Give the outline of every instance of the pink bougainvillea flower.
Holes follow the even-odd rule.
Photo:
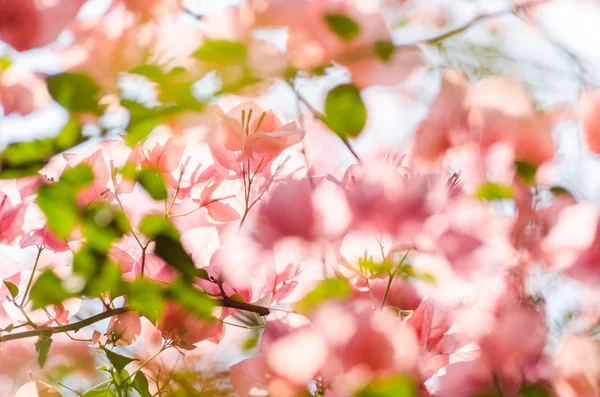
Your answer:
[[[137,340],[141,332],[141,323],[139,314],[132,312],[126,312],[113,317],[112,317],[107,329],[108,341],[120,346],[128,346]]]
[[[89,19],[78,21],[71,29],[76,41],[68,47],[57,49],[56,52],[59,57],[59,63],[62,68],[68,71],[84,73],[93,78],[95,82],[109,91],[116,91],[118,79],[124,71],[130,70],[143,62],[152,34],[149,26],[143,31],[133,15],[120,7],[108,15],[95,19]]]
[[[25,51],[33,48],[45,46],[55,41],[57,37],[75,18],[79,10],[86,0],[22,0],[18,1],[2,0],[0,4],[0,40],[7,42],[18,51]]]
[[[583,93],[580,98],[577,111],[588,146],[591,151],[600,155],[600,91],[597,90],[593,91],[588,90]]]
[[[38,379],[30,372],[29,375],[31,381],[24,385],[16,391],[15,397],[62,397],[63,395],[56,387],[49,384],[41,381]]]
[[[415,133],[413,145],[413,152],[416,157],[429,161],[438,160],[450,147],[464,139],[467,123],[467,110],[462,103],[467,91],[467,79],[459,70],[447,69],[442,72],[441,86],[438,94],[430,106],[428,114],[417,129]]]
[[[238,363],[230,367],[230,373],[232,385],[236,393],[241,397],[266,397],[268,393],[269,382],[272,377],[269,373],[265,364],[263,357],[253,357],[241,361]]]
[[[554,358],[554,366],[556,373],[554,379],[554,385],[558,396],[563,397],[579,397],[594,396],[600,394],[600,342],[584,335],[570,335],[563,343],[560,349]]]
[[[556,145],[551,133],[554,121],[549,113],[535,110],[535,103],[523,85],[515,80],[505,77],[494,77],[479,82],[469,88],[465,101],[466,106],[469,107],[469,128],[474,137],[479,137],[482,147],[487,148],[497,142],[503,141],[510,143],[514,149],[517,160],[528,161],[536,165],[540,164],[552,158],[556,149]]]
[[[339,190],[331,190],[322,184],[306,179],[290,180],[279,182],[259,208],[257,222],[262,226],[257,239],[268,245],[277,240],[284,237],[299,237],[305,240],[310,241],[321,238],[337,238],[343,233],[349,224],[351,215],[344,196]]]
[[[306,133],[294,121],[284,124],[280,117],[271,110],[266,111],[254,101],[249,101],[240,103],[225,113],[216,108],[217,113],[221,118],[221,127],[218,133],[208,142],[216,161],[226,168],[241,176],[242,163],[250,160],[250,173],[254,174],[266,169],[270,162],[285,149],[302,141]]]
[[[118,0],[113,3],[113,7],[122,3],[129,10],[142,16],[143,20],[150,20],[159,19],[166,16],[176,17],[177,13],[181,11],[181,0]]]
[[[89,154],[76,155],[72,154],[65,154],[64,156],[68,164],[66,168],[71,168],[80,164],[84,164],[90,167],[94,175],[94,180],[91,185],[83,189],[78,195],[78,199],[82,205],[87,205],[96,200],[103,200],[106,195],[111,191],[108,188],[109,181],[111,180],[107,163],[101,149],[99,149]]]
[[[173,303],[168,303],[164,314],[158,324],[157,329],[161,331],[163,338],[173,340],[174,344],[179,347],[186,350],[192,350],[196,348],[195,344],[204,340],[209,340],[216,343],[221,340],[224,334],[224,327],[223,322],[200,319],[195,315]]]
[[[0,104],[4,109],[4,113],[8,115],[14,113],[18,113],[22,115],[27,115],[42,107],[50,101],[50,96],[48,92],[46,84],[42,78],[16,65],[0,71]]]

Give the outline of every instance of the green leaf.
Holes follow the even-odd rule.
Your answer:
[[[19,292],[19,290],[18,286],[11,282],[6,280],[4,280],[4,283],[12,297],[14,299],[16,298]]]
[[[323,280],[318,286],[297,302],[296,307],[297,311],[301,313],[307,313],[320,304],[329,299],[343,299],[347,297],[351,294],[352,290],[347,280],[343,278],[332,278]]]
[[[56,152],[61,152],[66,150],[79,144],[84,142],[88,139],[82,135],[82,129],[80,124],[74,119],[70,119],[66,125],[63,128],[55,140],[55,145]]]
[[[356,393],[356,397],[412,397],[418,395],[418,390],[416,382],[411,377],[404,375],[399,375],[377,379],[373,381],[367,386]]]
[[[515,161],[515,166],[517,173],[520,177],[522,181],[529,185],[535,185],[536,173],[537,169],[536,165],[530,162],[526,161]]]
[[[78,188],[79,189],[91,185],[94,180],[94,174],[90,166],[86,164],[79,164],[72,168],[67,168],[63,173],[60,178],[60,184],[67,184],[74,188]]]
[[[260,334],[258,333],[253,333],[250,337],[244,340],[243,345],[242,347],[245,352],[248,352],[257,346],[259,341]]]
[[[362,131],[366,123],[367,111],[365,106],[360,96],[360,91],[354,84],[343,84],[332,89],[328,94],[325,103],[326,124],[339,136],[344,140],[350,137],[357,137]]]
[[[47,360],[50,347],[52,342],[51,335],[41,333],[35,345],[36,352],[38,353],[38,361],[40,368],[43,368],[45,363]]]
[[[374,45],[375,53],[382,61],[386,62],[390,60],[395,50],[394,44],[390,41],[377,41]]]
[[[99,252],[90,247],[89,240],[85,247],[76,253],[73,260],[73,271],[82,277],[86,282],[83,293],[88,296],[99,296],[103,293],[109,292],[114,296],[118,296],[121,291],[121,267],[109,260],[106,252]]]
[[[224,40],[208,40],[195,52],[194,56],[202,61],[218,65],[233,64],[242,64],[245,62],[247,55],[247,49],[245,44],[241,42]]]
[[[164,82],[164,73],[158,66],[150,64],[145,64],[147,65],[142,65],[130,70],[130,74],[137,74],[146,77],[148,80],[156,82],[160,84]]]
[[[171,285],[168,290],[168,296],[172,298],[178,305],[186,309],[196,316],[203,319],[212,319],[213,308],[215,307],[214,300],[210,298],[203,292],[195,288],[190,284],[181,280],[179,280]]]
[[[123,288],[121,268],[120,266],[110,261],[106,261],[97,275],[88,281],[85,287],[84,292],[86,296],[93,296],[98,297],[104,293],[109,293],[109,296],[116,297],[123,294]]]
[[[143,168],[137,176],[137,180],[142,186],[150,195],[154,200],[164,200],[168,197],[168,193],[166,188],[164,179],[160,173],[153,169],[149,168]]]
[[[550,188],[550,192],[557,196],[562,195],[567,195],[572,196],[572,194],[566,189],[562,187],[558,186],[554,186]]]
[[[177,270],[187,279],[192,279],[196,274],[197,269],[192,259],[183,247],[180,241],[174,239],[168,235],[160,234],[154,237],[155,243],[154,253],[165,261]]]
[[[86,75],[78,73],[71,73],[67,72],[52,76],[46,77],[49,92],[53,99],[68,110],[73,112],[90,113],[100,115],[103,113],[105,107],[98,104],[102,92],[93,79]]]
[[[196,277],[197,277],[204,280],[208,280],[210,279],[208,273],[205,269],[200,268],[196,270]]]
[[[324,17],[326,23],[331,30],[340,38],[345,41],[350,41],[357,37],[360,33],[360,25],[355,21],[347,16],[343,14],[326,14]]]
[[[89,391],[82,395],[85,397],[118,397],[118,396],[115,392],[108,388],[104,389],[96,389]]]
[[[481,200],[493,200],[508,199],[512,199],[514,196],[512,188],[508,185],[504,185],[487,182],[479,187],[476,196]]]
[[[46,78],[49,91],[54,100],[70,111],[79,112],[88,112],[100,115],[103,111],[103,107],[98,104],[101,94],[101,90],[94,80],[85,74],[68,72],[52,76]]]
[[[528,384],[524,383],[521,387],[521,391],[520,396],[523,397],[549,397],[553,396],[553,395],[548,388],[541,385],[532,384]]]
[[[83,219],[83,231],[87,244],[96,251],[104,253],[108,251],[114,241],[123,236],[128,231],[128,223],[125,215],[114,207],[106,203],[93,203],[84,210]]]
[[[56,184],[42,185],[38,190],[38,196],[35,201],[46,216],[50,228],[59,238],[66,239],[78,222],[79,216],[79,208],[75,198],[76,190],[67,188],[63,184],[57,183]]]
[[[141,315],[146,317],[152,322],[156,322],[157,319],[162,316],[165,309],[165,300],[162,288],[157,284],[149,280],[139,278],[127,285],[127,301],[131,307]]]
[[[40,309],[52,304],[59,304],[73,295],[65,290],[62,284],[62,280],[50,270],[45,270],[37,279],[33,285],[30,292],[30,297],[33,303],[33,309]]]
[[[153,238],[159,235],[166,235],[174,239],[180,239],[180,234],[176,227],[170,222],[162,216],[154,215],[149,215],[144,218],[140,224],[140,231],[148,237]]]
[[[125,138],[126,142],[129,146],[134,146],[140,141],[145,138],[159,125],[162,120],[162,115],[154,115],[153,116],[138,120],[130,120],[130,121],[126,129],[127,130],[127,134]]]
[[[71,147],[83,142],[87,139],[81,135],[81,129],[77,121],[71,120],[67,124],[56,138],[47,138],[26,142],[20,142],[9,144],[0,155],[0,178],[4,179],[13,178],[17,178],[36,174],[47,162],[51,157]]]
[[[103,346],[102,345],[102,350],[104,350],[107,358],[114,367],[117,372],[121,372],[127,365],[134,361],[140,361],[136,359],[128,357],[115,353]]]
[[[139,393],[141,397],[150,397],[152,396],[149,391],[149,386],[148,381],[145,375],[142,371],[138,371],[135,376],[132,385],[135,390]]]

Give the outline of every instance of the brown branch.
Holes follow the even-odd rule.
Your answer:
[[[78,331],[83,328],[113,316],[134,310],[128,306],[115,309],[111,309],[88,318],[81,321],[65,325],[53,327],[40,327],[33,330],[16,333],[11,333],[0,336],[0,343],[8,341],[40,336],[41,335],[51,335],[71,331]],[[214,300],[216,306],[226,307],[256,313],[262,316],[270,314],[269,308],[235,300],[228,297]]]
[[[21,339],[38,336],[42,334],[49,335],[71,331],[77,331],[85,327],[113,316],[132,310],[130,307],[122,307],[115,309],[111,309],[88,318],[81,321],[61,326],[51,327],[40,327],[34,330],[11,334],[1,335],[0,338],[0,343],[7,341]]]
[[[266,316],[270,314],[270,310],[269,308],[252,304],[235,300],[228,297],[223,298],[225,299],[220,300],[216,300],[216,305],[219,306],[231,308],[256,313],[262,316]]]

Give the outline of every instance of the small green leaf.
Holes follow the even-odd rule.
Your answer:
[[[89,391],[82,395],[85,397],[118,397],[118,395],[113,391],[109,388],[104,388],[106,389],[96,389]]]
[[[166,235],[173,239],[180,239],[180,234],[176,227],[170,222],[162,216],[154,215],[149,215],[144,218],[140,224],[140,231],[147,236],[151,238],[154,238],[159,235]]]
[[[521,392],[520,397],[550,397],[554,395],[552,394],[548,388],[541,385],[524,383],[521,387]]]
[[[398,375],[374,380],[367,386],[356,393],[356,397],[412,397],[418,395],[418,390],[416,382],[411,377],[404,375]]]
[[[63,184],[68,184],[72,187],[77,188],[82,188],[91,185],[94,180],[94,174],[90,166],[86,164],[79,164],[72,168],[67,168],[63,173],[60,178],[60,182]]]
[[[513,191],[510,185],[503,185],[487,182],[479,187],[476,196],[481,200],[489,200],[512,199],[514,196]]]
[[[201,268],[196,270],[196,277],[197,277],[204,280],[209,280],[209,276],[207,271],[204,269]]]
[[[194,56],[202,61],[218,65],[231,64],[242,64],[245,62],[247,55],[247,49],[244,43],[235,41],[219,40],[208,40],[195,52]]]
[[[326,122],[329,127],[333,131],[344,140],[350,137],[357,137],[362,131],[366,123],[367,115],[367,110],[360,96],[360,91],[354,84],[343,84],[332,89],[328,94],[325,103],[325,108]]]
[[[69,236],[71,232],[78,222],[79,216],[79,208],[75,198],[76,190],[65,187],[64,184],[56,183],[57,184],[43,185],[38,189],[38,196],[35,201],[46,216],[50,229],[59,237],[65,239]]]
[[[150,195],[154,200],[165,200],[168,196],[167,190],[165,186],[165,182],[164,179],[160,173],[150,168],[143,168],[137,176],[137,180],[142,186]]]
[[[165,309],[165,300],[162,288],[157,284],[149,280],[139,278],[127,285],[127,294],[126,299],[130,306],[141,315],[147,318],[152,322],[156,322],[162,315]]]
[[[158,66],[150,64],[145,64],[147,65],[142,65],[130,70],[130,73],[140,75],[146,77],[148,80],[156,82],[160,84],[160,83],[164,82],[164,73]]]
[[[140,141],[145,138],[160,124],[162,120],[162,116],[158,115],[153,115],[153,116],[145,118],[138,120],[130,120],[130,121],[126,129],[127,133],[125,137],[126,143],[130,146],[135,146]]]
[[[45,270],[37,279],[33,285],[30,292],[30,297],[33,303],[33,309],[40,309],[52,304],[59,304],[73,295],[65,290],[62,284],[62,280],[50,270]]]
[[[320,304],[329,299],[343,299],[347,297],[351,294],[352,290],[347,280],[343,278],[332,278],[323,280],[318,286],[297,302],[296,307],[297,311],[301,313],[307,313]]]
[[[193,261],[182,245],[179,239],[173,239],[168,235],[160,234],[154,237],[155,243],[154,253],[180,272],[185,278],[190,279],[195,277],[197,270]]]
[[[45,363],[47,360],[49,351],[52,341],[50,334],[45,334],[41,333],[35,345],[36,352],[38,353],[38,361],[40,368],[43,368]]]
[[[210,298],[203,292],[195,288],[189,283],[179,280],[171,285],[168,291],[168,296],[172,298],[178,305],[186,309],[199,318],[206,319],[212,319],[213,308],[215,307],[214,300]]]
[[[13,299],[16,298],[19,292],[19,290],[18,286],[11,282],[6,280],[4,280],[4,283],[5,285],[8,289]]]
[[[537,169],[536,165],[530,162],[526,161],[515,161],[515,166],[517,173],[520,177],[522,181],[529,185],[535,185],[536,173]]]
[[[74,112],[89,113],[101,115],[105,108],[98,103],[101,96],[101,91],[99,87],[93,79],[86,75],[78,73],[67,73],[50,76],[46,78],[48,89],[53,99],[68,110]]]
[[[357,37],[360,33],[360,25],[355,21],[347,16],[343,14],[326,14],[324,17],[326,23],[331,30],[340,38],[345,41],[350,41]]]
[[[374,45],[375,53],[382,61],[386,62],[390,60],[395,50],[394,44],[390,41],[377,41]]]
[[[103,346],[101,348],[105,353],[107,358],[114,367],[117,372],[121,372],[127,365],[134,361],[140,361],[136,359],[128,357],[115,353]]]
[[[145,375],[142,371],[137,371],[132,384],[133,388],[139,393],[141,397],[150,397],[152,396],[150,392],[149,391],[149,386],[148,381]]]
[[[567,195],[572,196],[572,194],[566,189],[562,187],[558,186],[554,186],[550,188],[550,192],[557,196],[563,195]]]
[[[245,352],[248,352],[253,349],[258,345],[260,333],[253,333],[252,335],[245,340],[244,339],[243,345],[242,347]]]
[[[124,214],[111,205],[104,203],[93,203],[86,208],[83,214],[83,231],[87,244],[96,251],[104,253],[108,251],[114,241],[123,236],[128,231],[128,223]]]
[[[0,179],[7,179],[18,178],[36,174],[47,162],[51,157],[67,149],[85,141],[88,139],[81,135],[81,129],[78,123],[74,120],[70,120],[56,138],[47,138],[24,142],[20,142],[9,144],[0,155]]]

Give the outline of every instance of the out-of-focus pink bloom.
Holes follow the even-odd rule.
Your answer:
[[[224,327],[222,322],[200,319],[188,311],[180,307],[173,303],[168,303],[166,310],[157,327],[161,331],[163,338],[173,340],[175,345],[186,350],[192,350],[196,348],[195,344],[206,339],[217,342],[224,336]]]
[[[42,107],[50,101],[50,98],[45,81],[38,76],[18,66],[14,65],[0,72],[0,104],[4,109],[4,114],[18,113],[22,115],[27,115]]]
[[[141,332],[141,323],[139,314],[132,312],[126,312],[113,317],[112,317],[107,329],[107,333],[109,338],[109,342],[113,343],[120,346],[128,346],[137,340]]]
[[[600,343],[592,338],[581,335],[572,335],[567,338],[554,358],[554,367],[556,371],[554,379],[554,385],[558,396],[563,397],[582,397],[595,396],[600,394]]]
[[[421,123],[415,133],[413,145],[413,152],[416,157],[429,161],[437,160],[452,146],[463,141],[467,125],[467,110],[463,104],[463,100],[467,92],[467,79],[459,70],[447,69],[442,72],[442,79],[439,93],[430,106],[428,115]]]
[[[14,397],[62,397],[63,395],[57,388],[38,379],[30,372],[28,377],[32,380],[21,387],[16,393]]]
[[[551,133],[554,121],[549,113],[536,111],[534,101],[522,84],[512,79],[504,77],[493,77],[477,83],[469,88],[465,101],[469,109],[469,128],[474,137],[478,137],[483,147],[487,148],[497,142],[508,142],[514,148],[517,160],[528,161],[537,165],[553,158],[556,146]]]
[[[230,367],[231,382],[236,393],[241,397],[265,397],[268,395],[269,383],[272,376],[268,371],[263,357],[253,357],[244,360]]]
[[[53,368],[68,367],[74,369],[77,376],[84,377],[88,379],[93,378],[95,370],[95,363],[94,356],[88,344],[84,342],[75,342],[63,334],[58,334],[53,336],[53,343],[51,344],[47,362],[44,369],[46,371],[52,371]],[[4,384],[21,384],[30,380],[27,376],[28,371],[33,371],[37,373],[41,370],[37,361],[38,354],[35,349],[35,344],[25,340],[17,340],[11,341],[3,342],[2,359],[0,362],[0,381]]]
[[[257,221],[261,229],[258,236],[259,241],[263,241],[268,245],[277,240],[284,237],[299,237],[309,241],[321,238],[337,238],[343,233],[349,224],[351,215],[344,196],[339,190],[328,190],[325,185],[311,186],[316,183],[306,179],[284,181],[277,183],[273,190],[259,208],[259,212]]]
[[[72,31],[75,37],[75,41],[70,47],[57,50],[60,66],[67,71],[79,72],[87,74],[101,86],[110,91],[116,91],[119,76],[125,71],[129,70],[142,63],[152,36],[151,26],[147,26],[142,30],[132,14],[122,9],[117,9],[108,15],[97,19],[90,19],[79,21],[73,26]]]
[[[578,106],[578,114],[589,149],[596,154],[600,154],[600,91],[596,90],[597,91],[585,91],[580,98]]]
[[[373,227],[379,231],[388,233],[392,236],[402,237],[409,240],[404,242],[411,242],[422,228],[425,221],[428,217],[442,210],[449,199],[445,181],[435,175],[416,176],[409,168],[399,165],[390,164],[383,159],[366,163],[354,165],[348,168],[344,176],[343,186],[353,217],[353,224]]]
[[[85,0],[1,0],[0,5],[0,39],[8,43],[18,51],[25,51],[30,49],[47,45],[53,42],[57,37],[75,18]]]
[[[120,3],[124,4],[126,8],[132,12],[140,14],[144,20],[158,19],[167,16],[175,17],[178,12],[181,11],[181,0],[118,0],[113,4],[117,5]]]

